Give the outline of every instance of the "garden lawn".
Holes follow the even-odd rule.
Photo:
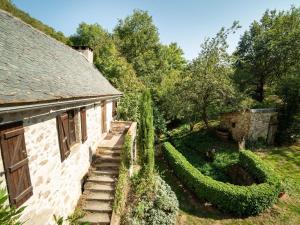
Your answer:
[[[183,185],[179,181],[169,168],[166,161],[159,155],[156,161],[157,169],[161,175],[173,189],[177,196],[180,206],[180,211],[177,220],[177,224],[202,224],[206,225],[213,224],[219,225],[228,224],[236,225],[251,224],[260,224],[291,225],[300,224],[300,146],[294,145],[287,147],[277,147],[260,149],[255,152],[264,159],[264,161],[274,168],[276,172],[280,175],[287,193],[271,208],[257,216],[245,218],[238,218],[228,214],[223,213],[218,210],[209,203],[205,202],[201,199],[199,199]],[[206,171],[208,175],[219,178],[222,173],[222,167],[226,164],[230,164],[235,161],[236,156],[233,154],[225,157],[223,152],[235,150],[230,147],[230,143],[223,143],[214,138],[209,138],[210,135],[203,133],[202,140],[199,140],[199,134],[201,137],[201,132],[196,132],[191,134],[175,131],[178,133],[172,133],[173,142],[177,140],[176,147],[180,147],[180,151],[189,159],[191,163],[201,171]],[[198,148],[193,151],[204,151],[204,149],[215,148],[219,149],[220,156],[216,156],[216,161],[219,157],[221,161],[218,163],[202,166],[200,162],[203,162],[203,158],[191,150],[185,144],[187,140]],[[221,164],[222,155],[225,163]],[[210,169],[204,168],[209,166]]]

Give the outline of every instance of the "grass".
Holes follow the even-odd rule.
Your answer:
[[[225,182],[230,182],[230,178],[226,175],[226,168],[230,165],[238,163],[238,150],[236,144],[229,142],[221,142],[217,139],[213,133],[200,129],[200,131],[192,132],[186,131],[182,129],[174,135],[171,135],[171,141],[178,151],[179,151],[187,158],[190,163],[204,174],[218,180]],[[206,154],[210,151],[215,151],[213,163],[208,160]]]
[[[286,191],[286,194],[271,208],[257,216],[245,218],[238,218],[221,212],[209,203],[203,200],[198,198],[182,184],[169,168],[166,161],[158,154],[156,162],[158,171],[164,179],[172,188],[176,194],[179,201],[180,211],[176,221],[178,225],[186,224],[191,225],[253,225],[251,224],[267,225],[271,224],[278,225],[293,225],[300,224],[300,145],[293,145],[284,147],[272,147],[256,150],[257,154],[264,159],[264,161],[274,168],[281,178]],[[198,168],[203,170],[200,160],[201,151],[207,150],[211,148],[219,148],[220,156],[216,159],[220,165],[211,165],[212,171],[216,171],[222,167],[222,162],[225,156],[225,152],[237,147],[231,143],[223,143],[206,133],[196,132],[189,133],[186,128],[174,130],[170,135],[177,141],[177,145],[182,146],[181,150],[187,156],[191,153],[189,160]],[[187,140],[195,146],[194,152],[191,151],[192,147],[188,147],[184,144]],[[235,156],[224,159],[225,164],[231,163]]]

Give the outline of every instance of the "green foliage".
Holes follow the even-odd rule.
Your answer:
[[[0,9],[4,10],[8,12],[14,16],[19,18],[25,22],[25,23],[29,24],[33,27],[52,37],[57,40],[66,44],[68,39],[66,38],[62,32],[58,32],[53,29],[53,28],[48,26],[44,24],[40,21],[31,17],[28,13],[26,13],[19,9],[13,4],[11,0],[0,0]]]
[[[176,217],[179,205],[175,193],[171,189],[169,185],[162,179],[158,175],[155,178],[155,187],[151,191],[152,195],[146,195],[145,193],[141,196],[140,200],[135,207],[126,220],[125,224],[136,225],[168,225],[175,224],[176,220]]]
[[[261,102],[264,100],[266,88],[267,84],[270,88],[279,78],[286,76],[295,66],[299,64],[300,56],[300,45],[298,41],[300,38],[300,8],[293,7],[289,10],[285,11],[267,10],[262,17],[260,21],[254,21],[251,25],[248,31],[245,32],[240,41],[237,50],[235,54],[237,58],[236,69],[237,67],[236,74],[234,78],[240,90],[246,93]]]
[[[80,219],[84,217],[85,213],[83,211],[79,210],[75,210],[75,211],[72,215],[68,216],[65,220],[62,216],[59,216],[53,215],[54,220],[57,225],[62,225],[66,223],[70,224],[71,225],[90,225],[90,223],[86,222],[79,222]]]
[[[294,75],[288,76],[281,81],[277,88],[277,93],[282,99],[283,103],[279,109],[279,123],[277,139],[278,143],[283,143],[291,141],[300,137],[300,75],[299,77],[300,70]]]
[[[94,53],[94,64],[114,86],[123,92],[124,96],[120,101],[117,110],[118,119],[127,120],[138,121],[138,112],[139,96],[144,87],[137,77],[132,65],[128,63],[126,59],[119,52],[111,35],[98,24],[91,24],[81,23],[77,29],[77,33],[71,36],[70,39],[69,45],[79,46],[86,45],[92,48]]]
[[[140,114],[138,133],[138,143],[140,155],[140,159],[141,163],[146,171],[152,176],[152,175],[154,171],[154,137],[153,114],[153,110],[152,105],[151,94],[149,90],[146,90],[142,95],[141,99]]]
[[[183,51],[178,47],[176,43],[172,43],[169,45],[163,45],[160,43],[158,29],[153,23],[152,17],[145,11],[139,10],[135,10],[132,15],[128,16],[124,20],[120,20],[114,30],[114,37],[116,38],[117,46],[122,54],[133,67],[139,77],[147,87],[153,89],[161,82],[162,78],[172,70],[182,70],[186,62],[183,56]]]
[[[238,163],[239,155],[235,144],[222,142],[216,137],[209,132],[203,129],[198,131],[190,132],[187,130],[182,129],[182,127],[172,133],[170,140],[175,147],[189,162],[203,174],[211,177],[216,180],[224,182],[230,182],[231,180],[227,172],[227,168],[232,165]],[[213,161],[207,159],[207,153],[213,151],[215,152]]]
[[[210,177],[204,175],[187,161],[182,154],[177,151],[171,144],[166,142],[164,145],[164,153],[166,158],[180,179],[200,198],[204,198],[217,206],[222,210],[242,216],[256,215],[272,205],[277,200],[279,192],[281,191],[281,185],[279,180],[274,171],[264,164],[262,160],[253,153],[246,150],[240,152],[240,163],[262,183],[249,186],[239,186],[214,180]]]
[[[0,224],[11,225],[21,225],[22,223],[18,221],[21,215],[21,214],[25,208],[26,207],[21,207],[17,209],[13,207],[10,207],[8,203],[8,198],[6,194],[6,190],[2,189],[0,189]]]
[[[229,104],[231,99],[234,95],[234,89],[230,77],[232,70],[231,65],[232,59],[227,52],[227,38],[230,33],[235,31],[238,26],[235,22],[232,27],[226,30],[223,27],[218,34],[214,38],[208,39],[201,45],[201,51],[198,57],[192,61],[188,68],[186,75],[177,89],[177,95],[179,95],[180,108],[179,109],[183,118],[193,125],[200,120],[204,121],[207,127],[209,126],[208,121],[209,118],[215,116],[223,109],[224,105]]]
[[[118,180],[115,191],[115,197],[113,205],[113,210],[116,214],[121,215],[125,206],[126,200],[126,193],[128,188],[129,182],[129,170],[131,163],[131,158],[132,144],[131,137],[128,133],[127,135],[126,133],[124,142],[121,153],[121,164],[120,166]]]
[[[116,214],[121,215],[125,206],[126,200],[126,192],[128,187],[129,181],[128,169],[123,164],[120,166],[118,180],[115,192],[113,207],[113,210]]]

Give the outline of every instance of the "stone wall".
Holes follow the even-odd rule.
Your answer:
[[[71,147],[71,154],[62,163],[61,160],[56,121],[56,116],[64,111],[64,108],[57,111],[50,111],[46,113],[40,111],[15,114],[5,117],[5,120],[12,121],[22,119],[24,123],[26,147],[29,160],[29,167],[33,191],[33,196],[24,203],[26,207],[21,218],[28,225],[42,225],[54,224],[53,215],[66,217],[73,213],[81,193],[82,182],[84,176],[88,171],[92,157],[95,152],[98,145],[105,135],[101,133],[101,109],[100,104],[93,104],[87,107],[87,132],[88,138],[85,143],[81,143],[80,130],[80,115],[78,114],[77,119],[76,134],[78,143]],[[107,119],[108,131],[110,128],[110,123],[112,119],[111,102],[107,102]],[[4,181],[2,185],[5,185],[5,177],[3,173],[3,163],[0,159],[0,179]]]
[[[243,137],[249,140],[257,140],[260,138],[267,141],[270,145],[273,142],[276,130],[277,113],[273,110],[267,109],[260,109],[258,110],[252,109],[250,110],[242,111],[238,112],[226,113],[222,114],[221,118],[220,127],[229,130],[231,134],[233,139],[237,141],[241,141]],[[271,125],[274,128],[270,129]]]
[[[249,112],[245,111],[241,112],[226,113],[221,116],[221,120],[220,124],[221,128],[229,130],[234,140],[238,141],[242,140],[242,138],[248,135],[250,124],[250,116]]]

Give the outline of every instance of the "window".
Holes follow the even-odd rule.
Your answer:
[[[86,117],[86,108],[81,108],[80,112],[81,118],[81,135],[82,143],[84,143],[87,139],[87,132]]]
[[[75,112],[74,110],[70,110],[57,117],[57,121],[58,135],[60,148],[61,154],[61,160],[64,161],[69,155],[71,146],[75,144],[77,139],[76,140],[75,117]]]
[[[33,192],[33,187],[32,189],[28,164],[28,160],[25,143],[24,131],[22,122],[18,122],[11,124],[0,126],[0,143],[2,155],[6,178],[10,204],[16,207],[18,207],[24,203],[28,199],[32,196]]]

